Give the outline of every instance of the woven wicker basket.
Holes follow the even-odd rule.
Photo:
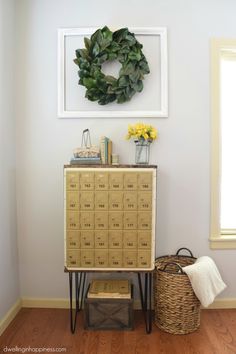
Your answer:
[[[155,319],[155,323],[160,329],[173,334],[186,334],[195,331],[200,325],[200,303],[193,291],[191,284],[187,275],[182,271],[182,267],[195,263],[196,259],[192,254],[191,251],[185,248],[180,248],[175,255],[169,256],[158,257],[155,262],[154,283],[154,299]],[[179,255],[179,253],[182,249],[189,251],[191,256],[187,256]]]

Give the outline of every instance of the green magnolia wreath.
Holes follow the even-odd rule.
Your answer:
[[[80,78],[78,84],[86,87],[86,92],[85,97],[92,101],[97,101],[101,105],[105,105],[110,102],[117,101],[117,103],[123,103],[130,100],[136,92],[141,92],[143,88],[143,83],[144,75],[150,72],[147,60],[141,50],[143,46],[137,40],[134,34],[129,32],[128,28],[123,28],[113,32],[106,26],[92,34],[90,39],[84,37],[85,48],[76,50],[76,59],[74,59],[75,64],[79,66],[78,74]],[[102,71],[102,64],[107,61],[117,60],[122,64],[118,79],[109,75],[105,75]]]

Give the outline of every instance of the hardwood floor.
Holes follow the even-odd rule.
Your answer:
[[[173,335],[160,331],[154,324],[152,333],[148,336],[145,331],[144,324],[143,315],[141,311],[135,311],[135,331],[87,331],[83,329],[83,315],[79,314],[79,318],[75,334],[70,334],[68,310],[58,309],[22,309],[0,338],[0,352],[7,352],[30,353],[36,352],[35,348],[58,348],[62,353],[91,354],[188,354],[227,354],[236,353],[236,310],[202,310],[201,315],[201,324],[200,329],[191,334],[185,335]],[[45,350],[40,353],[50,352]],[[64,352],[60,348],[65,348]]]

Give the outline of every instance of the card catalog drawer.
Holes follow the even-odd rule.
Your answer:
[[[133,210],[137,210],[137,192],[124,192],[124,210],[132,211]]]
[[[94,190],[94,172],[81,172],[80,175],[80,189],[83,190]]]
[[[109,189],[114,190],[123,190],[123,173],[121,172],[111,172],[109,175]]]
[[[66,261],[67,267],[80,267],[80,250],[76,249],[71,250],[70,248],[68,251],[67,249],[67,259]]]
[[[80,248],[80,231],[78,230],[67,230],[66,235],[66,241],[67,249]]]
[[[88,268],[94,267],[94,250],[87,250],[81,249],[81,267]]]
[[[80,228],[83,229],[94,229],[94,213],[92,212],[80,212]]]
[[[107,250],[103,249],[105,250],[95,250],[95,267],[101,268],[108,267],[108,250],[106,249]]]
[[[108,212],[100,212],[96,211],[95,214],[95,229],[108,229]]]
[[[109,229],[122,229],[123,227],[123,212],[109,212]]]
[[[107,249],[108,247],[108,231],[106,230],[96,230],[95,233],[95,248],[103,248]]]
[[[79,190],[79,172],[73,171],[68,171],[66,174],[66,189],[69,190],[73,191],[74,190]]]
[[[123,192],[114,192],[110,191],[109,194],[109,210],[123,210]]]
[[[152,172],[140,172],[138,175],[138,189],[141,190],[152,190]]]
[[[137,263],[137,252],[135,251],[130,251],[127,250],[123,251],[123,266],[126,268],[131,268],[136,267]]]
[[[109,267],[116,268],[121,268],[123,264],[123,252],[120,250],[109,250]]]
[[[108,192],[106,191],[102,191],[104,192],[97,191],[95,194],[95,209],[98,210],[108,210]]]
[[[129,173],[130,172],[126,172],[125,174],[124,172],[124,189],[127,190],[136,190],[137,188],[137,173],[133,172]]]
[[[121,249],[123,245],[123,232],[120,230],[112,230],[114,231],[109,231],[109,248],[112,249]]]
[[[79,192],[77,191],[67,191],[66,194],[66,209],[69,210],[79,210]]]
[[[152,213],[150,212],[138,212],[138,229],[142,230],[146,230],[147,229],[151,230],[152,226]]]
[[[100,171],[102,172],[95,172],[95,189],[98,190],[108,190],[109,183],[108,180],[108,172],[104,172]]]
[[[138,248],[141,249],[151,249],[151,231],[138,231]]]
[[[94,192],[90,192],[84,191],[80,193],[80,209],[83,210],[94,210]]]
[[[141,210],[152,210],[152,193],[150,192],[139,192],[138,195],[138,209]]]
[[[151,251],[149,251],[139,250],[138,253],[137,262],[137,266],[142,268],[146,268],[150,267],[151,263],[150,262],[151,255]]]
[[[79,224],[80,219],[79,216],[79,212],[77,211],[67,211],[66,214],[66,225],[67,229],[79,229],[80,223]]]
[[[137,231],[124,231],[123,234],[123,248],[127,249],[136,249],[137,247]]]
[[[82,230],[81,233],[81,248],[88,249],[94,248],[94,231],[88,230],[89,231],[85,230]]]
[[[125,212],[124,215],[124,229],[128,230],[132,230],[137,229],[137,212]]]

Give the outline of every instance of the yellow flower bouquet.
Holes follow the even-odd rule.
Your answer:
[[[156,139],[157,139],[157,129],[150,125],[142,123],[137,123],[134,125],[129,125],[128,128],[128,133],[126,137],[127,139],[128,140],[132,138],[139,140],[147,140],[151,142]]]
[[[128,133],[126,136],[127,141],[128,140],[134,137],[136,146],[135,163],[138,164],[148,164],[149,162],[150,148],[150,144],[151,144],[153,140],[157,139],[157,135],[158,133],[157,129],[150,125],[142,123],[137,123],[134,125],[129,125],[128,128]]]

